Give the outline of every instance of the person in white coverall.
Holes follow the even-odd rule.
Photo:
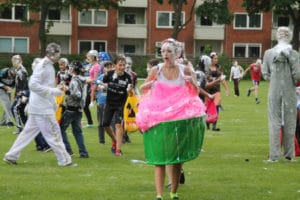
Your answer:
[[[46,56],[37,63],[34,67],[33,73],[30,79],[29,84],[30,94],[28,108],[28,112],[29,116],[27,121],[23,130],[17,138],[9,151],[5,155],[3,159],[6,162],[10,164],[16,164],[22,150],[41,132],[44,137],[54,152],[57,158],[59,166],[74,166],[74,165],[70,156],[67,152],[63,143],[60,128],[55,117],[56,105],[55,100],[55,96],[58,96],[62,94],[62,88],[55,88],[55,70],[53,64],[58,61],[61,51],[60,46],[54,43],[50,43],[46,49]]]
[[[295,156],[294,149],[294,138],[296,126],[296,101],[295,90],[296,84],[300,79],[299,56],[298,52],[292,49],[292,47],[289,43],[291,39],[291,32],[288,27],[279,27],[276,33],[278,44],[271,49],[266,51],[263,59],[262,76],[271,83],[269,84],[268,103],[269,136],[269,157],[268,162],[276,162],[280,159],[281,153],[280,133],[282,128],[283,136],[283,143],[284,151],[283,153],[286,161],[293,161]]]

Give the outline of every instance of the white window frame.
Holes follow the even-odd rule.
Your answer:
[[[156,28],[166,28],[170,29],[168,28],[173,28],[172,23],[172,16],[174,13],[174,11],[156,11]],[[160,26],[158,23],[158,18],[159,20],[158,15],[161,13],[168,13],[169,15],[169,25],[167,26]],[[185,13],[186,12],[182,11],[182,22],[185,22]]]
[[[261,57],[262,51],[262,44],[260,43],[233,43],[233,46],[232,57],[235,58],[235,47],[245,47],[245,57],[241,57],[244,58],[252,58],[249,55],[249,47],[259,47],[259,55],[257,56],[258,58]]]
[[[11,9],[12,9],[12,19],[6,19],[0,18],[0,21],[4,21],[15,22],[20,22],[23,21],[19,19],[15,19],[15,6],[23,6],[27,8],[27,19],[29,19],[29,11],[27,7],[25,6],[27,5],[20,4],[17,4],[13,5]]]
[[[11,51],[4,52],[0,52],[1,53],[29,53],[29,38],[27,37],[16,37],[4,36],[0,36],[1,39],[11,39],[12,41]],[[27,49],[26,47],[26,52],[16,52],[15,49],[15,40],[18,39],[23,39],[27,40],[27,45],[26,43]]]
[[[90,26],[103,27],[107,27],[108,21],[108,11],[104,9],[89,9],[87,10],[81,10],[84,11],[91,11],[92,13],[91,18],[92,16],[92,23],[90,24],[83,24],[79,21],[81,21],[81,13],[82,12],[78,11],[78,22],[79,26]],[[105,13],[106,21],[105,19],[105,24],[97,24],[93,23],[95,22],[95,11],[104,11]]]
[[[94,44],[97,42],[105,43],[105,52],[107,52],[107,41],[103,40],[78,40],[78,54],[80,54],[80,42],[90,42],[91,46],[90,44],[90,49],[88,50],[94,49]]]
[[[234,29],[239,30],[262,30],[263,22],[263,15],[262,13],[258,13],[255,15],[260,15],[260,27],[250,27],[249,25],[250,21],[250,17],[249,17],[248,13],[238,12],[239,13],[234,13],[234,19],[233,23]],[[246,27],[237,27],[235,21],[236,23],[236,15],[245,15],[246,17]]]

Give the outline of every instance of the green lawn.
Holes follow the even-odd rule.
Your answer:
[[[284,199],[291,200],[300,199],[300,161],[293,163],[287,163],[282,160],[278,163],[266,163],[262,161],[267,159],[268,151],[267,106],[267,82],[262,82],[260,86],[260,104],[256,105],[253,95],[246,97],[246,91],[252,82],[243,80],[240,85],[241,91],[241,97],[233,97],[233,85],[229,83],[231,94],[228,98],[223,95],[223,103],[224,111],[220,113],[220,119],[218,125],[222,130],[218,132],[206,131],[203,148],[204,150],[198,158],[185,164],[186,183],[180,187],[178,192],[181,200],[280,200]],[[87,159],[79,159],[78,154],[73,157],[74,162],[78,163],[78,167],[70,168],[58,167],[53,152],[45,153],[36,151],[33,142],[24,150],[16,166],[11,166],[0,162],[0,199],[64,200],[68,199],[89,200],[127,200],[153,200],[155,196],[155,191],[153,173],[153,167],[145,164],[134,164],[129,161],[133,159],[144,160],[142,135],[138,133],[130,134],[132,142],[123,146],[124,157],[116,157],[110,153],[110,143],[108,136],[106,145],[99,145],[96,127],[84,130],[86,144],[91,157]],[[0,127],[0,151],[2,157],[12,144],[16,136],[12,134],[13,128]],[[74,151],[78,149],[69,130],[70,138]],[[165,190],[165,199],[169,199],[169,192]],[[96,113],[93,109],[94,119]]]

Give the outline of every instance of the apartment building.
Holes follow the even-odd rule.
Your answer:
[[[120,4],[119,10],[109,9],[92,9],[79,11],[71,7],[67,9],[59,10],[51,9],[47,18],[53,22],[53,26],[49,29],[48,38],[52,41],[59,43],[62,47],[63,54],[78,54],[87,52],[90,49],[95,49],[99,51],[106,51],[114,53],[121,53],[137,55],[160,55],[160,42],[171,36],[174,20],[174,16],[173,7],[166,2],[163,6],[155,1],[147,0],[127,0]],[[234,21],[229,25],[219,25],[210,21],[204,16],[199,16],[193,15],[190,23],[185,26],[178,36],[178,40],[184,42],[186,55],[197,57],[203,53],[206,46],[210,46],[214,51],[226,54],[230,57],[235,58],[253,58],[262,57],[264,51],[272,46],[272,40],[274,40],[274,30],[279,25],[286,25],[289,20],[283,16],[273,16],[272,13],[260,13],[250,17],[241,6],[242,0],[229,0],[229,6],[230,10],[234,15]],[[21,20],[24,17],[36,20],[40,18],[38,13],[28,12],[25,6],[20,5],[16,5],[11,8],[0,11],[0,53],[35,53],[39,52],[38,30],[38,25],[24,26]],[[184,21],[190,17],[190,10],[193,5],[189,4],[183,7],[182,20]],[[202,0],[198,0],[196,6],[201,4]]]

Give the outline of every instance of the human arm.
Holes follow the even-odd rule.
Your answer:
[[[157,80],[157,77],[158,67],[156,66],[151,68],[147,78],[145,80],[143,84],[141,84],[140,89],[143,93],[147,92],[150,88],[151,90],[151,88],[156,80]]]
[[[46,97],[50,95],[54,96],[58,96],[62,95],[62,90],[59,88],[50,87],[43,83],[49,79],[50,70],[52,70],[51,67],[44,65],[41,64],[41,65],[36,66],[31,77],[30,76],[29,86],[30,90],[41,96],[42,96]]]
[[[270,79],[271,73],[269,60],[271,56],[270,57],[270,52],[271,51],[267,50],[264,55],[262,67],[261,71],[262,73],[263,78],[268,81],[270,81]]]

